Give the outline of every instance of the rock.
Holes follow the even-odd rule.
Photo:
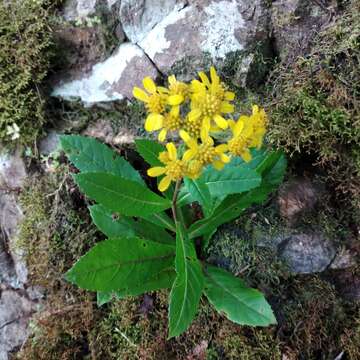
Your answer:
[[[320,185],[316,185],[311,181],[305,178],[301,178],[288,182],[281,186],[278,197],[277,201],[279,205],[280,211],[281,216],[285,219],[290,223],[294,223],[298,218],[303,213],[311,211],[319,200],[323,194],[323,190]]]
[[[5,290],[1,292],[0,299],[0,359],[8,359],[8,353],[15,350],[23,344],[29,334],[28,323],[29,318],[35,309],[35,305],[24,296],[21,296],[19,292],[10,290]]]
[[[20,151],[17,151],[12,154],[8,153],[0,154],[0,229],[1,233],[0,238],[0,263],[1,283],[4,283],[15,288],[23,287],[27,280],[27,270],[22,251],[16,243],[19,229],[19,225],[23,217],[23,214],[19,205],[18,206],[16,195],[21,188],[27,176],[25,165],[20,155]]]
[[[142,80],[146,75],[156,79],[158,73],[155,67],[138,46],[124,42],[113,55],[106,60],[93,66],[90,74],[82,74],[81,78],[76,80],[71,81],[58,86],[52,91],[52,96],[57,96],[69,100],[78,96],[86,105],[91,105],[97,102],[105,102],[124,99],[125,98],[132,98],[132,90],[134,86],[141,86]]]
[[[59,148],[59,142],[60,134],[54,130],[50,130],[46,136],[40,140],[39,145],[39,151],[41,155],[47,156],[49,155],[55,151]]]
[[[352,252],[348,249],[341,249],[341,251],[337,253],[336,257],[335,258],[332,262],[330,266],[330,269],[344,269],[352,267],[357,265],[358,259],[358,254],[356,254]]]
[[[0,154],[0,188],[3,190],[14,190],[20,188],[23,184],[23,183],[27,176],[24,162],[22,158],[21,159],[21,154],[19,150],[12,154],[8,153],[4,153]]]
[[[331,17],[332,9],[321,6],[321,2],[314,2],[310,0],[277,0],[272,2],[272,25],[277,51],[281,59],[291,62],[308,50],[311,43],[315,36],[329,21]]]
[[[161,72],[167,74],[175,63],[180,61],[186,57],[203,58],[205,53],[209,54],[213,63],[220,64],[225,58],[228,53],[247,50],[249,44],[257,43],[260,47],[268,42],[267,21],[267,10],[262,6],[261,1],[219,0],[208,0],[195,3],[185,7],[177,6],[159,23],[155,26],[139,44]],[[244,66],[248,68],[252,58],[244,57]]]
[[[80,73],[87,73],[91,71],[93,65],[103,60],[106,52],[106,41],[104,33],[99,25],[91,27],[82,27],[65,24],[55,30],[54,35],[57,45],[64,57],[62,68],[60,74],[57,74],[56,77],[68,77],[75,76]]]
[[[180,9],[184,7],[184,3],[176,0],[122,0],[120,8],[120,20],[125,33],[128,39],[133,43],[137,43],[146,37],[148,33],[153,27],[164,19],[174,8],[177,4],[177,9]]]
[[[360,301],[360,275],[351,269],[347,270],[343,270],[335,272],[331,274],[331,278],[328,280],[333,283],[341,296],[346,299],[352,301]]]
[[[332,262],[336,254],[335,248],[332,242],[324,237],[322,234],[296,234],[289,237],[280,244],[278,248],[278,253],[281,258],[284,259],[289,266],[290,270],[295,273],[312,273],[324,271]]]
[[[66,21],[72,21],[76,20],[80,18],[85,18],[95,14],[96,12],[96,7],[98,3],[98,0],[67,0],[65,3],[63,10],[63,16]]]
[[[102,119],[93,124],[90,124],[87,129],[86,128],[82,135],[93,137],[98,139],[105,143],[112,144],[115,134],[110,122],[103,119]]]

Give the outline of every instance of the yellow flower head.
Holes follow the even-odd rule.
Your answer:
[[[159,133],[158,138],[158,140],[162,142],[165,141],[168,132],[171,131],[179,131],[183,123],[182,119],[181,119],[178,106],[172,108],[170,112],[166,113],[162,118],[161,122],[158,123],[158,124],[151,119],[149,124],[147,128],[149,132],[150,131],[162,129]],[[159,125],[154,129],[152,125],[154,125],[152,124]]]
[[[170,105],[178,105],[187,100],[189,93],[189,86],[183,82],[176,80],[176,79],[175,75],[172,75],[168,77],[169,88],[168,93],[169,91],[169,99],[168,101]]]
[[[253,127],[249,119],[249,117],[245,116],[241,116],[236,123],[233,121],[228,121],[233,134],[232,138],[228,142],[228,149],[230,153],[236,156],[241,156],[245,162],[249,162],[252,158],[249,149],[252,143],[253,139]]]
[[[250,117],[250,121],[252,125],[253,129],[253,140],[250,146],[250,147],[254,147],[259,148],[262,146],[264,136],[266,131],[267,119],[264,109],[259,109],[258,105],[254,105],[252,108],[252,114]]]
[[[201,142],[199,145],[196,139],[191,138],[189,134],[184,131],[180,131],[180,135],[183,140],[189,148],[184,154],[183,159],[187,161],[197,161],[204,166],[208,164],[212,164],[216,170],[221,170],[224,165],[230,161],[230,159],[225,153],[227,150],[227,144],[222,144],[214,147],[214,140],[209,136],[207,127],[203,127],[201,131]]]
[[[166,191],[170,185],[171,181],[175,181],[182,179],[186,171],[186,165],[185,161],[178,158],[177,150],[173,142],[169,142],[166,146],[167,151],[159,154],[159,160],[166,166],[162,167],[155,167],[148,169],[147,174],[151,177],[157,177],[162,175],[166,175],[161,179],[157,188],[162,192]]]
[[[191,86],[192,90],[191,103],[191,111],[189,114],[189,119],[194,119],[201,118],[207,125],[205,126],[211,126],[215,129],[225,129],[229,126],[223,114],[233,113],[235,107],[230,103],[236,95],[232,92],[225,90],[225,86],[221,83],[214,67],[211,67],[210,72],[210,81],[205,73],[201,72],[199,74],[201,81],[197,80],[193,80]]]

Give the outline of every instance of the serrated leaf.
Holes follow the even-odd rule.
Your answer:
[[[147,163],[154,167],[157,166],[164,166],[158,158],[160,152],[162,152],[166,150],[164,146],[157,142],[152,140],[146,139],[136,139],[135,142],[137,151]]]
[[[97,292],[97,306],[100,307],[107,303],[108,303],[112,300],[113,296],[113,293],[111,292]]]
[[[120,176],[123,178],[135,181],[141,184],[145,184],[139,173],[123,158],[104,144],[93,138],[76,135],[62,135],[60,138],[60,142],[63,149],[73,164],[82,172],[105,172]]]
[[[211,266],[207,266],[205,276],[205,285],[204,292],[210,302],[219,313],[224,313],[228,319],[240,325],[261,326],[266,326],[277,323],[276,319],[270,306],[267,302],[263,294],[256,289],[248,288],[243,281],[224,270]]]
[[[201,176],[201,180],[205,183],[213,197],[223,197],[230,194],[241,193],[247,191],[256,187],[260,184],[261,180],[261,176],[254,170],[245,167],[240,170],[236,167],[223,169],[222,171],[218,171],[212,168],[213,167],[208,167]]]
[[[272,191],[273,187],[269,186],[261,186],[243,194],[234,194],[229,196],[217,207],[209,218],[200,220],[190,226],[188,231],[190,239],[210,233],[216,230],[218,226],[219,226],[236,218],[250,205],[263,202],[267,198],[268,194]]]
[[[116,237],[124,237],[135,236],[135,230],[131,227],[132,223],[131,219],[124,218],[116,219],[113,216],[112,212],[106,209],[104,206],[98,204],[89,207],[91,217],[96,226],[109,238]]]
[[[190,241],[183,225],[178,222],[176,241],[176,256],[175,260],[176,278],[170,294],[169,311],[169,338],[179,335],[188,328],[196,314],[198,307],[204,284],[204,279],[200,262],[197,258],[194,243]]]
[[[97,244],[74,265],[66,274],[66,279],[82,288],[90,290],[107,292],[110,291],[122,290],[128,292],[148,291],[147,283],[153,284],[155,279],[161,274],[169,269],[173,268],[174,258],[175,254],[174,247],[167,245],[153,242],[135,237],[124,238],[108,239]]]
[[[97,303],[99,307],[106,303],[112,300],[112,298],[121,299],[125,298],[129,296],[136,296],[140,295],[144,293],[158,290],[163,289],[170,289],[175,279],[176,275],[174,267],[172,267],[162,271],[152,278],[150,278],[143,284],[139,286],[134,286],[128,289],[121,289],[116,291],[102,292],[97,292]]]
[[[170,230],[175,233],[176,232],[175,223],[166,213],[162,212],[160,213],[155,213],[148,216],[142,216],[144,219],[160,227]]]
[[[74,175],[74,179],[84,193],[91,198],[110,210],[128,216],[145,216],[165,210],[171,206],[171,202],[167,199],[163,198],[136,182],[119,177],[112,174],[104,173],[90,173],[82,173]]]
[[[202,179],[198,179],[194,180],[187,178],[185,178],[184,181],[185,186],[188,192],[190,193],[193,200],[198,202],[201,206],[206,216],[209,216],[212,211],[212,198],[209,190],[205,183],[204,183]]]
[[[94,205],[89,207],[92,219],[97,227],[106,235],[110,238],[135,236],[150,240],[151,241],[168,244],[175,246],[175,239],[167,232],[163,228],[153,224],[152,223],[140,218],[136,220],[126,217],[114,218],[113,213],[105,208],[101,205]]]

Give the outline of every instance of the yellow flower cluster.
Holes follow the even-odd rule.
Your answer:
[[[159,191],[165,191],[172,181],[176,182],[186,176],[192,179],[198,178],[205,166],[212,164],[215,169],[221,170],[225,164],[230,162],[232,156],[240,156],[248,163],[251,159],[250,148],[260,148],[262,144],[267,122],[265,111],[254,104],[251,116],[241,115],[236,122],[231,117],[235,107],[232,103],[236,95],[227,89],[226,85],[222,83],[214,67],[210,68],[210,78],[203,72],[199,72],[199,80],[195,79],[189,84],[177,80],[174,74],[168,78],[168,88],[157,86],[151,78],[147,77],[143,80],[144,90],[134,86],[133,93],[134,97],[144,102],[148,113],[145,123],[145,130],[149,132],[159,131],[158,136],[159,141],[164,142],[170,135],[183,141],[185,146],[178,142],[178,149],[173,141],[166,144],[166,151],[159,153],[159,159],[165,166],[148,169],[148,176],[155,177],[165,175],[159,183]],[[214,139],[215,134],[226,140],[221,143],[217,144]]]

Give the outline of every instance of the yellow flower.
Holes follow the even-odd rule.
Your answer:
[[[145,122],[145,127],[146,131],[152,131],[159,130],[162,126],[163,116],[162,114],[165,110],[165,106],[167,102],[168,95],[159,87],[156,86],[153,80],[149,77],[145,77],[143,80],[143,84],[145,89],[147,93],[143,90],[137,87],[134,87],[133,92],[133,96],[139,100],[145,103],[145,105],[149,114]]]
[[[228,149],[230,153],[236,156],[241,156],[245,162],[251,161],[252,157],[249,148],[253,141],[253,127],[248,116],[241,116],[236,123],[230,119],[229,124],[233,134],[232,138],[228,142]]]
[[[197,161],[204,166],[208,164],[212,164],[216,170],[221,170],[224,165],[230,161],[230,159],[225,153],[227,150],[227,144],[222,144],[214,147],[214,140],[209,136],[208,131],[205,126],[201,130],[201,142],[199,145],[196,139],[191,138],[189,134],[183,130],[180,131],[180,135],[184,142],[185,142],[189,149],[185,151],[183,158],[186,161]]]
[[[162,192],[166,191],[170,185],[171,181],[176,181],[181,179],[184,175],[186,169],[186,165],[185,161],[178,158],[177,150],[173,142],[169,142],[166,146],[167,151],[159,154],[159,160],[164,163],[164,167],[159,166],[148,169],[147,174],[151,177],[157,177],[162,175],[166,175],[161,179],[157,188]]]
[[[168,131],[175,131],[180,130],[181,127],[183,122],[180,116],[179,111],[179,107],[173,107],[170,112],[166,113],[163,117],[161,122],[159,122],[159,129],[163,128],[162,129],[159,133],[158,138],[158,140],[162,142],[165,141]]]
[[[169,89],[169,96],[168,103],[171,105],[178,105],[185,101],[187,99],[189,92],[189,86],[183,82],[176,80],[176,79],[175,75],[172,75],[168,77]]]
[[[230,103],[236,95],[232,92],[225,90],[225,86],[221,83],[214,67],[211,67],[210,72],[210,81],[205,73],[201,72],[199,74],[201,81],[197,80],[193,80],[191,84],[192,93],[191,100],[191,110],[189,114],[189,119],[192,121],[200,117],[207,127],[210,126],[215,129],[226,129],[228,126],[227,120],[222,115],[234,112],[234,106]]]
[[[251,144],[250,143],[250,147],[255,147],[259,148],[262,146],[263,140],[266,130],[267,118],[264,109],[259,109],[258,105],[254,105],[252,108],[252,114],[250,117],[250,121],[252,125],[253,129],[253,140]]]

